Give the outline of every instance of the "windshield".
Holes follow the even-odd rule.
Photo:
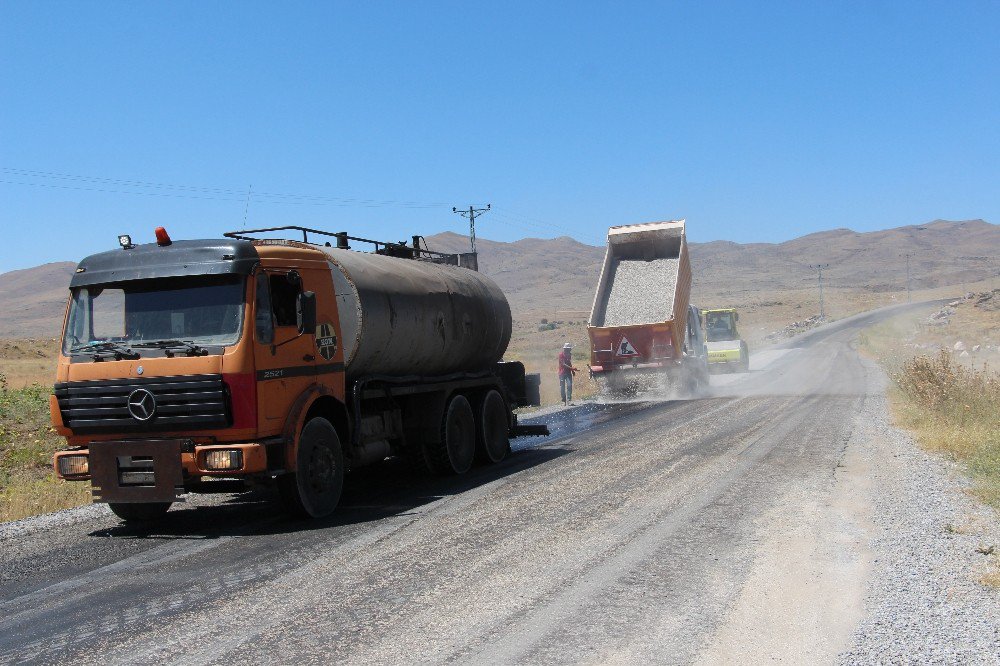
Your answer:
[[[736,339],[738,337],[736,333],[733,318],[733,313],[716,313],[710,312],[706,314],[706,320],[707,340],[711,342]]]
[[[224,346],[236,343],[240,337],[244,310],[244,280],[242,276],[225,275],[221,276],[193,276],[132,281],[113,284],[80,287],[73,290],[62,350],[67,354],[105,343],[116,343],[124,347],[141,343],[182,340],[201,345]]]

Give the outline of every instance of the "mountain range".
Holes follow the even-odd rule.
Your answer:
[[[968,283],[995,277],[1000,273],[1000,226],[980,220],[954,222],[937,220],[928,223],[864,233],[841,229],[819,232],[781,243],[740,243],[721,241],[689,244],[695,288],[692,301],[734,304],[763,299],[769,294],[813,287],[817,274],[813,266],[824,265],[824,280],[830,289],[876,292],[897,292],[905,289],[908,260],[912,288],[923,289]],[[494,279],[507,295],[515,315],[589,311],[605,250],[567,237],[548,239],[524,239],[509,243],[477,238],[480,271]],[[0,274],[0,337],[55,337],[59,334],[69,280],[77,264],[70,262],[58,262]],[[426,237],[428,249],[450,252],[468,252],[468,237],[449,232]]]

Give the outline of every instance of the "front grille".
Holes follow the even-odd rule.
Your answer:
[[[158,432],[205,429],[230,426],[229,400],[220,374],[212,374],[56,383],[54,388],[64,424],[76,433],[119,432]],[[155,398],[155,413],[148,421],[138,420],[129,410],[129,396],[138,389],[145,389]]]

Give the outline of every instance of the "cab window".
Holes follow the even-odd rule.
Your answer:
[[[290,281],[286,274],[270,274],[270,293],[275,326],[297,326],[296,303],[301,286]]]
[[[256,277],[255,325],[257,341],[262,344],[273,344],[273,325],[271,301],[267,273],[259,272]]]

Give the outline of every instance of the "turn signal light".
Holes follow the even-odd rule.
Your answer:
[[[70,456],[62,456],[58,458],[58,466],[60,475],[67,477],[84,475],[89,474],[89,457],[86,455],[74,455]]]
[[[158,246],[169,246],[172,242],[165,228],[161,226],[155,228],[155,235]]]
[[[203,469],[215,471],[237,470],[242,468],[243,464],[243,460],[242,451],[237,450],[212,450],[205,453]]]

